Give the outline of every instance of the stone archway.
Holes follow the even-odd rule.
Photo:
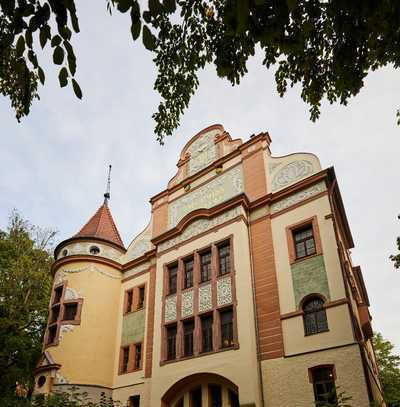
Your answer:
[[[168,389],[162,398],[161,407],[239,407],[239,395],[238,386],[228,379],[220,375],[212,373],[198,373],[186,377],[178,381]]]

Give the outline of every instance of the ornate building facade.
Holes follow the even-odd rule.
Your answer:
[[[79,233],[59,244],[55,250],[54,284],[43,354],[36,370],[36,394],[67,390],[74,386],[96,399],[103,393],[132,407],[199,407],[203,406],[312,407],[316,401],[335,400],[340,390],[351,396],[352,407],[367,407],[372,400],[382,401],[373,346],[369,302],[360,267],[352,264],[350,251],[354,245],[333,167],[323,170],[317,157],[308,153],[297,153],[275,158],[271,155],[269,134],[252,135],[247,141],[232,138],[221,125],[212,125],[194,136],[182,150],[177,166],[178,170],[165,189],[151,199],[151,219],[149,225],[125,248],[111,215],[107,199]]]

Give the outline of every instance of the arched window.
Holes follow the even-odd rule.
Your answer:
[[[318,297],[312,297],[303,304],[305,335],[310,335],[326,331],[328,330],[328,325],[327,321],[326,312],[323,305],[324,304],[322,299]]]

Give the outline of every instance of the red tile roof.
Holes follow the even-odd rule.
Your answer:
[[[92,237],[106,240],[124,248],[124,245],[107,204],[108,203],[103,203],[94,215],[82,228],[74,237]]]

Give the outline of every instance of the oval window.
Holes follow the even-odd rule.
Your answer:
[[[46,377],[43,375],[41,375],[38,379],[37,384],[39,388],[43,386],[46,382]]]
[[[91,246],[89,252],[90,250],[90,252],[92,255],[96,255],[100,253],[100,251],[99,247],[95,246]]]
[[[65,248],[62,252],[62,256],[64,257],[67,256],[68,252],[67,248],[66,250]]]

